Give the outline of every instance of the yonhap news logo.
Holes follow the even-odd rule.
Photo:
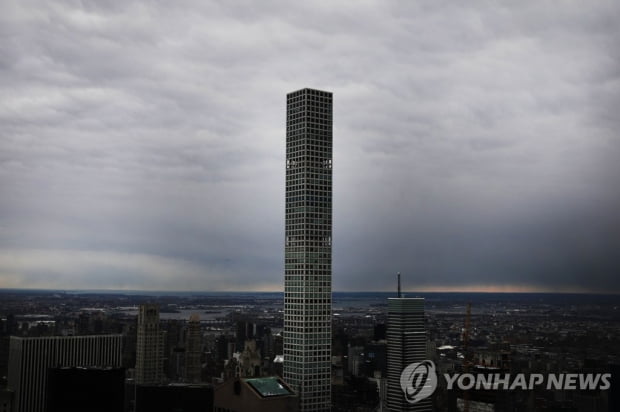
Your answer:
[[[431,360],[427,360],[420,362],[411,364],[406,367],[401,374],[400,381],[401,387],[405,395],[406,400],[410,403],[416,403],[423,399],[428,398],[435,390],[437,386],[437,375],[435,369],[435,365]]]
[[[590,373],[586,374],[572,373],[551,374],[545,375],[537,373],[527,374],[520,373],[513,375],[506,373],[464,373],[462,374],[443,374],[446,383],[445,388],[449,390],[457,389],[466,391],[472,389],[481,390],[532,390],[539,387],[549,390],[609,390],[611,381],[611,373]],[[409,403],[416,403],[431,396],[437,388],[438,380],[435,364],[429,360],[410,364],[401,372],[400,385],[406,399]]]

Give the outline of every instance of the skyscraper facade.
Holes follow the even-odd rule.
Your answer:
[[[201,364],[202,342],[202,335],[199,315],[195,313],[190,316],[188,324],[186,346],[185,371],[186,382],[193,383],[199,383],[201,380]]]
[[[287,94],[286,141],[285,245],[285,303],[284,326],[284,379],[300,396],[300,411],[328,411],[331,407],[331,351],[332,269],[331,265],[332,247],[332,120],[333,111],[332,93],[307,88]]]
[[[8,387],[15,391],[14,406],[14,412],[43,412],[46,408],[46,401],[45,397],[48,380],[48,368],[55,367],[107,367],[120,368],[122,359],[122,335],[98,335],[94,336],[10,337]]]
[[[424,399],[414,404],[409,403],[405,397],[401,387],[400,378],[403,371],[411,363],[424,361],[426,357],[426,332],[424,322],[424,298],[399,298],[388,298],[387,350],[387,376],[388,380],[387,397],[388,410],[394,412],[408,411],[425,412],[432,412],[432,402],[430,398]]]
[[[135,379],[136,384],[156,384],[161,383],[163,376],[164,333],[160,329],[159,305],[154,304],[143,304],[139,307],[137,331]]]

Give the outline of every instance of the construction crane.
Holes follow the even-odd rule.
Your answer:
[[[462,336],[463,348],[463,363],[462,365],[464,374],[469,372],[469,369],[472,364],[470,355],[469,346],[469,338],[471,319],[471,304],[472,303],[468,302],[466,312],[465,323],[463,332]],[[464,404],[463,412],[469,412],[469,392],[465,389],[463,392],[463,406]]]

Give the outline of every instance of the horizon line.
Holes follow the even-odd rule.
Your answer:
[[[116,289],[110,288],[98,289],[38,288],[10,288],[0,287],[0,292],[18,291],[21,292],[50,292],[73,293],[79,292],[88,293],[109,293],[128,294],[134,292],[140,292],[141,294],[156,293],[163,293],[169,295],[176,293],[187,294],[194,293],[198,294],[211,293],[254,293],[258,294],[271,293],[279,293],[283,294],[284,290],[166,290],[144,289]],[[472,293],[483,294],[536,294],[559,295],[567,294],[584,295],[602,295],[615,296],[620,295],[620,292],[615,292],[562,290],[558,291],[536,290],[476,290],[472,289],[464,290],[439,290],[426,289],[422,290],[404,290],[402,294],[436,294],[441,293],[464,294]],[[396,292],[391,290],[333,290],[332,293],[392,293],[396,294]]]

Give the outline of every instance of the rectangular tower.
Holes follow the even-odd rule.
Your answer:
[[[143,304],[139,306],[137,332],[135,382],[140,385],[149,384],[160,384],[163,378],[163,365],[164,335],[160,328],[159,306],[155,304]]]
[[[185,376],[186,382],[193,383],[197,383],[201,382],[201,364],[202,342],[202,334],[199,314],[195,313],[190,316],[188,324],[186,346],[185,369]]]
[[[428,412],[432,411],[432,402],[430,398],[424,399],[414,404],[408,402],[401,387],[400,379],[403,371],[410,364],[426,360],[426,332],[424,322],[424,298],[399,298],[388,298],[387,350],[387,376],[388,380],[387,397],[388,410],[393,412],[410,411]],[[400,295],[400,281],[399,283],[399,297]]]
[[[120,368],[122,355],[122,335],[98,335],[94,336],[19,337],[12,336],[10,340],[8,386],[15,392],[14,405],[14,412],[45,412],[45,397],[48,380],[48,368],[55,367],[107,367]]]
[[[328,411],[331,407],[331,306],[332,206],[332,93],[310,89],[303,89],[287,94],[286,147],[285,241],[285,305],[284,328],[284,379],[300,395],[300,411]]]

